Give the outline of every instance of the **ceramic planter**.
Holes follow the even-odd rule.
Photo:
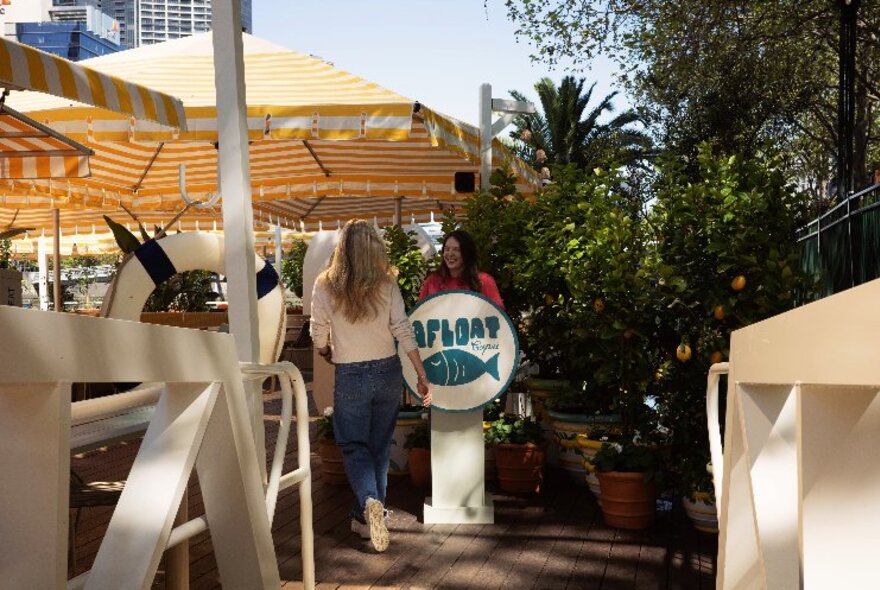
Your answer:
[[[321,459],[322,471],[322,479],[327,483],[335,485],[347,485],[347,479],[344,468],[342,453],[333,439],[320,438],[318,442],[318,454]]]
[[[643,472],[598,472],[601,494],[601,506],[606,524],[611,527],[636,530],[648,528],[654,524],[656,513],[656,487],[651,483],[645,482]]]
[[[593,458],[603,444],[601,440],[590,439],[587,435],[579,434],[576,439],[583,457],[584,478],[586,484],[597,499],[598,501],[601,496],[599,481],[597,473],[591,462]]]
[[[620,415],[569,414],[551,410],[546,413],[550,418],[560,466],[564,468],[569,475],[572,482],[579,486],[586,486],[588,472],[584,463],[589,451],[590,458],[601,445],[598,441],[598,437],[619,430]],[[580,444],[579,439],[590,437],[597,442],[597,445],[585,447]]]
[[[502,444],[494,445],[496,463],[500,488],[504,491],[511,493],[536,493],[540,491],[543,481],[543,469],[545,457],[544,448],[528,442],[527,444]]]
[[[691,520],[697,530],[708,533],[718,533],[718,528],[717,507],[710,493],[704,492],[691,492],[691,494],[682,498],[682,502],[686,513]]]

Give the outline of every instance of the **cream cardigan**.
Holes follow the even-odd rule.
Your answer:
[[[380,303],[378,315],[371,319],[365,319],[355,323],[348,321],[339,310],[335,309],[331,296],[323,280],[318,279],[313,288],[311,308],[310,333],[315,347],[322,348],[329,343],[332,348],[332,358],[334,363],[350,363],[381,359],[396,355],[394,340],[398,341],[404,352],[409,352],[417,348],[411,325],[405,311],[401,293],[395,281],[389,281]]]

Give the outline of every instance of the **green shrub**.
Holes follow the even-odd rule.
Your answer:
[[[543,443],[543,432],[540,424],[527,418],[517,418],[503,417],[492,422],[488,430],[485,431],[484,438],[486,444],[524,444],[528,443],[539,444]]]
[[[281,262],[281,267],[280,271],[282,280],[287,289],[300,298],[303,296],[303,268],[304,260],[307,249],[307,244],[304,240],[294,239],[290,250],[286,253]]]

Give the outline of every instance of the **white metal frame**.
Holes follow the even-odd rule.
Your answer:
[[[880,281],[874,281],[733,332],[729,365],[713,365],[708,381],[707,406],[719,521],[719,549],[717,587],[724,590],[762,588],[866,588],[876,586],[877,531],[880,527],[880,471],[875,464],[876,450],[880,445],[880,365],[878,361],[880,314]],[[718,378],[728,371],[725,430],[723,456],[718,421]]]
[[[279,588],[280,580],[271,535],[271,519],[278,490],[299,482],[301,499],[304,587],[314,587],[313,544],[311,532],[311,489],[307,420],[297,422],[299,468],[284,476],[280,470],[289,431],[294,394],[298,416],[307,416],[305,388],[298,370],[288,362],[262,367],[247,364],[240,370],[230,335],[0,306],[0,332],[11,345],[0,347],[0,466],[0,569],[9,588],[66,588],[70,428],[71,420],[70,383],[81,381],[160,381],[166,383],[91,571],[69,583],[71,588],[131,590],[149,587],[163,551],[209,526],[223,587],[245,590]],[[269,484],[263,487],[241,374],[258,379],[279,375],[283,394],[283,417]],[[172,524],[193,467],[198,471],[207,515],[172,530]]]

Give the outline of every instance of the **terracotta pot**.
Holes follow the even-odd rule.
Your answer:
[[[543,448],[531,443],[525,444],[503,444],[495,445],[495,457],[500,489],[510,493],[536,493],[540,491],[543,481],[543,469],[545,457],[545,452]]]
[[[651,483],[645,482],[643,472],[598,472],[601,494],[601,506],[605,521],[608,526],[625,529],[645,529],[653,525],[656,517],[656,487]]]
[[[690,495],[682,498],[682,502],[686,513],[697,530],[708,533],[718,533],[717,507],[710,494],[705,492],[692,492]]]
[[[420,448],[411,448],[409,451],[409,472],[412,483],[418,487],[426,487],[430,486],[431,480],[431,458],[430,449]]]
[[[347,485],[348,481],[344,469],[342,453],[334,440],[321,438],[318,442],[318,454],[321,459],[322,469],[323,475],[322,479],[327,483],[335,485]]]
[[[498,475],[494,447],[490,446],[485,446],[485,468],[484,477],[486,482],[492,482],[497,481]]]

